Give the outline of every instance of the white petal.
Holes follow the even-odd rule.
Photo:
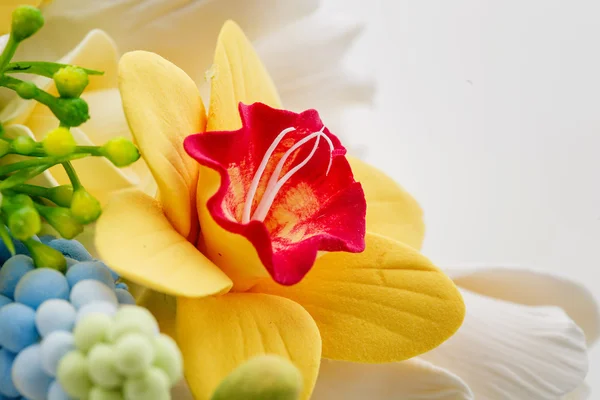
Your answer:
[[[374,92],[374,79],[352,75],[344,66],[344,57],[364,28],[364,24],[360,20],[317,12],[312,15],[287,26],[255,43],[257,50],[270,73],[279,91],[286,108],[299,112],[311,108],[317,108],[326,121],[332,120],[337,113],[351,103],[371,103]]]
[[[588,366],[587,351],[583,332],[560,308],[523,306],[462,290],[467,312],[464,324],[454,336],[440,346],[422,357],[435,365],[453,372],[467,383],[478,400],[519,399],[546,400],[557,399],[575,390],[584,380]]]
[[[582,384],[574,391],[563,397],[562,400],[586,400],[590,398],[591,392],[590,388],[585,384]]]
[[[204,71],[210,67],[216,39],[220,28],[227,19],[233,19],[242,27],[251,39],[255,39],[313,11],[318,4],[318,0],[223,0],[216,1],[206,0],[115,0],[109,1],[87,0],[53,0],[43,10],[46,21],[43,35],[37,35],[27,42],[31,50],[35,50],[37,59],[40,55],[51,61],[74,45],[75,40],[94,28],[105,30],[115,39],[121,51],[144,50],[155,52],[170,60],[186,71],[197,83],[201,82]]]
[[[416,358],[401,363],[381,364],[361,364],[328,360],[323,360],[312,400],[328,400],[333,399],[360,400],[470,400],[474,398],[468,387],[456,376],[423,360]]]
[[[591,292],[582,285],[565,278],[550,274],[526,269],[495,267],[497,268],[473,269],[451,269],[446,271],[456,284],[471,291],[488,296],[512,302],[530,306],[547,305],[557,306],[563,309],[585,332],[588,344],[592,344],[600,336],[600,316],[598,306]]]

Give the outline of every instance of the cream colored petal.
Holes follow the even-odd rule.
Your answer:
[[[455,335],[437,348],[421,356],[425,360],[454,373],[467,383],[478,400],[519,399],[553,400],[558,399],[576,389],[584,380],[588,367],[587,351],[583,332],[560,308],[524,306],[462,290],[467,312],[463,325]]]
[[[562,400],[587,400],[591,398],[591,392],[590,388],[586,384],[582,384],[574,391],[563,397]]]
[[[495,267],[497,268],[473,269],[451,269],[446,271],[453,279],[457,285],[476,293],[520,304],[532,306],[557,306],[563,309],[584,331],[589,345],[596,341],[600,334],[600,316],[597,302],[591,292],[583,285],[569,279],[543,272],[525,269]]]
[[[203,80],[205,70],[210,67],[215,41],[222,25],[228,18],[237,21],[252,39],[265,35],[315,10],[319,0],[221,0],[217,1],[199,0],[113,0],[109,1],[87,0],[55,0],[43,8],[46,20],[45,35],[37,35],[31,39],[31,47],[40,49],[45,59],[53,60],[75,44],[74,40],[94,28],[104,29],[114,38],[123,52],[135,50],[145,50],[157,53],[178,65],[198,82]],[[32,55],[23,52],[23,56]]]
[[[368,364],[352,363],[328,360],[323,360],[312,400],[330,400],[334,399],[353,400],[468,400],[475,399],[467,385],[457,376],[422,359],[415,358],[400,363],[378,364]]]

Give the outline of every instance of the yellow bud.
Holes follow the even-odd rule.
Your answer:
[[[101,147],[102,154],[112,162],[116,167],[124,167],[129,165],[136,161],[140,158],[140,153],[136,146],[128,139],[122,137],[118,137],[110,140]]]
[[[97,220],[101,213],[101,207],[99,201],[85,190],[82,187],[74,191],[71,203],[71,211],[74,218],[79,222],[83,224],[87,224]]]
[[[24,242],[30,253],[36,267],[41,268],[51,268],[64,273],[67,269],[66,260],[62,253],[32,238],[30,238]]]
[[[62,185],[54,187],[49,189],[50,194],[48,198],[57,205],[63,207],[70,207],[72,201],[73,193],[73,189],[71,185]]]
[[[33,139],[28,136],[17,136],[12,142],[12,147],[16,153],[20,154],[25,155],[29,154],[34,151],[36,147],[36,143]]]
[[[39,214],[35,208],[31,206],[23,206],[16,209],[9,214],[8,221],[8,226],[12,234],[16,239],[25,240],[37,234],[41,229],[41,219]]]
[[[24,5],[15,9],[12,14],[12,21],[11,32],[13,39],[17,42],[24,40],[36,33],[44,24],[44,20],[41,11],[35,7]]]
[[[49,156],[64,156],[73,153],[76,148],[76,143],[69,129],[63,127],[59,127],[49,132],[44,139],[42,143],[44,149]]]
[[[73,66],[67,66],[58,70],[53,76],[56,87],[61,97],[68,98],[74,98],[79,97],[89,83],[88,75],[83,69]]]

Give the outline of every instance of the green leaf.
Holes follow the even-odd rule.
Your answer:
[[[60,69],[69,65],[66,64],[57,63],[51,62],[14,62],[9,64],[4,72],[7,73],[23,73],[39,75],[51,78]],[[83,68],[79,67],[89,75],[103,75],[105,72]]]
[[[4,243],[7,248],[11,254],[12,255],[14,256],[16,252],[14,244],[8,230],[4,224],[4,220],[0,218],[0,238]]]

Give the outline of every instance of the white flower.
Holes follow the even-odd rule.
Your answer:
[[[328,361],[323,362],[313,399],[320,400],[339,398],[346,400],[364,399],[383,400],[399,399],[408,400],[497,400],[501,399],[530,400],[586,399],[587,390],[582,384],[587,372],[587,345],[591,345],[600,335],[600,319],[597,306],[591,294],[583,287],[565,279],[533,271],[507,268],[492,268],[472,271],[448,271],[463,293],[467,311],[464,324],[454,336],[434,350],[418,358],[395,364],[379,365],[367,365]]]

